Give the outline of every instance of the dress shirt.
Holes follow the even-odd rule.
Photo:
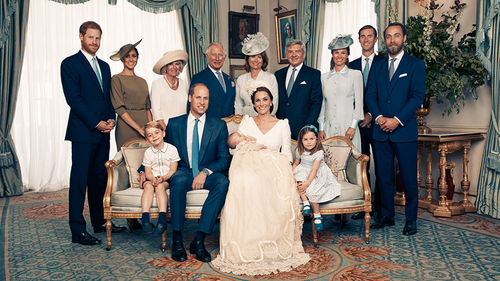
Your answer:
[[[218,72],[220,72],[222,76],[223,80],[224,79],[224,75],[223,74],[222,69],[217,70],[219,71],[214,70],[209,64],[208,68],[212,71],[214,75],[217,79],[218,82],[219,80],[217,73]]]
[[[189,161],[190,168],[192,168],[192,149],[193,131],[196,117],[193,116],[191,112],[190,112],[188,116],[187,123],[187,149]],[[206,114],[204,114],[199,118],[198,127],[199,145],[201,151],[201,145],[203,133],[203,131],[206,119]]]
[[[83,49],[81,49],[82,52],[88,61],[92,69],[94,69],[92,59],[95,57],[96,57],[96,64],[100,75],[102,80],[102,72],[100,68],[99,63],[97,60],[97,57],[95,56],[93,56],[88,53]]]
[[[286,79],[285,84],[287,87],[289,82],[294,67],[293,67],[290,65],[287,71]],[[303,63],[302,62],[299,66],[295,67],[296,71],[294,75],[294,85],[297,81],[297,77],[303,65]]]
[[[361,70],[362,73],[364,69],[366,64],[366,60],[364,59],[368,58],[369,60],[369,68],[370,70],[373,63],[373,61],[375,54],[376,53],[372,53],[370,56],[366,57],[363,54],[362,57],[361,61],[362,65]]]

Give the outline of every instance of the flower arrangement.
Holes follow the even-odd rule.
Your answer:
[[[433,0],[427,0],[422,2],[423,15],[409,17],[406,22],[407,40],[404,49],[406,53],[424,60],[426,67],[426,82],[427,86],[425,103],[434,100],[439,104],[443,103],[445,99],[451,104],[443,111],[442,115],[450,115],[454,110],[458,114],[465,103],[467,97],[470,93],[474,99],[478,98],[476,89],[485,83],[486,71],[481,62],[475,53],[476,47],[475,38],[476,34],[475,25],[472,26],[472,30],[466,34],[455,45],[453,41],[454,35],[460,29],[460,20],[466,7],[460,0],[455,0],[454,5],[450,7],[450,11],[442,12],[440,23],[434,20],[434,13],[444,7]]]

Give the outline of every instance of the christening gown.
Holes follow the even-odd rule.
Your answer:
[[[230,184],[224,207],[221,213],[220,228],[220,253],[212,263],[217,268],[225,272],[241,275],[261,275],[289,271],[308,262],[310,258],[304,251],[301,239],[303,220],[299,204],[299,196],[291,168],[290,129],[287,120],[281,120],[268,132],[264,134],[259,130],[253,119],[245,116],[239,127],[239,132],[247,136],[252,136],[257,139],[256,143],[266,145],[268,149],[253,151],[255,143],[243,142],[238,145],[230,166],[229,175]],[[281,149],[282,153],[276,152]]]

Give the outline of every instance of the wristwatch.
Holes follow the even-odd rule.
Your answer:
[[[208,177],[210,175],[209,170],[206,168],[205,168],[201,171]]]

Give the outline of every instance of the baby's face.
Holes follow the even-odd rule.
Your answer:
[[[235,133],[230,136],[230,138],[229,145],[233,148],[235,148],[238,144],[247,139],[245,135],[239,133]]]

